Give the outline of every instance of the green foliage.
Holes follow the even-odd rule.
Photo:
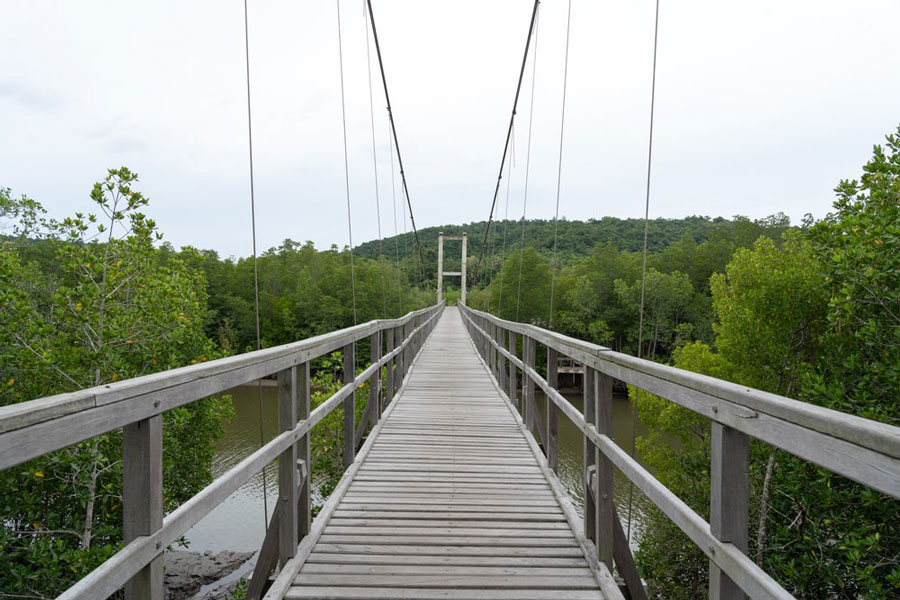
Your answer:
[[[20,231],[42,231],[53,242],[53,259],[26,251],[34,244],[6,244],[0,252],[0,358],[5,376],[0,391],[0,405],[99,385],[217,357],[220,351],[203,333],[207,300],[204,277],[177,259],[161,264],[153,243],[160,238],[153,221],[142,214],[148,200],[133,188],[138,176],[125,168],[110,170],[107,177],[93,187],[91,196],[99,215],[78,213],[61,221],[45,220],[40,206],[24,198],[5,213],[26,218],[16,224]],[[0,511],[4,516],[0,542],[4,559],[0,574],[0,589],[40,595],[57,594],[116,551],[121,543],[121,432],[115,431],[0,473]],[[211,478],[212,442],[222,431],[222,418],[231,414],[229,399],[206,399],[166,413],[164,420],[164,496],[169,510],[200,490]]]
[[[354,257],[352,283],[349,251],[335,248],[318,252],[310,241],[304,244],[285,239],[281,246],[270,249],[258,258],[260,327],[263,347],[280,345],[378,318],[396,317],[434,303],[434,292],[417,289],[408,281],[402,268],[384,260]],[[186,247],[177,253],[169,247],[166,251],[171,260],[180,260],[204,273],[209,283],[209,318],[206,322],[206,334],[234,353],[256,349],[253,264],[252,258],[221,260],[214,251]],[[356,293],[356,314],[354,319],[353,281]]]
[[[887,149],[877,146],[860,182],[844,180],[837,188],[836,212],[801,233],[785,232],[782,244],[760,237],[750,249],[737,250],[723,273],[711,277],[712,302],[715,313],[715,350],[702,343],[685,344],[672,354],[676,366],[812,402],[841,411],[894,424],[900,423],[900,218],[900,136],[888,136]],[[900,507],[896,501],[809,463],[755,442],[751,447],[751,556],[797,598],[896,598],[900,591]],[[709,468],[707,424],[688,411],[643,393],[637,397],[641,418],[653,433],[639,444],[644,459],[658,471],[660,479],[699,513],[707,515]],[[638,560],[657,598],[694,598],[706,594],[706,559],[656,510],[648,516]],[[663,434],[677,437],[679,445],[666,453],[654,442]],[[678,251],[690,254],[687,243]]]

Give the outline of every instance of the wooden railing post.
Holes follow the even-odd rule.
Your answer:
[[[278,554],[279,562],[283,567],[294,555],[299,542],[298,512],[299,494],[298,488],[300,483],[297,468],[299,456],[297,444],[292,444],[278,458],[279,484],[279,503],[276,509],[280,511],[278,522],[279,549]],[[290,431],[295,427],[299,417],[297,390],[297,368],[294,367],[277,372],[278,419],[280,432]]]
[[[597,483],[594,500],[597,513],[595,541],[598,557],[613,573],[614,563],[614,546],[616,513],[613,492],[613,463],[603,454],[594,447]],[[595,424],[598,433],[613,439],[613,379],[605,374],[596,371],[593,376],[596,390],[596,403]]]
[[[524,404],[526,407],[527,415],[526,424],[528,431],[534,431],[537,418],[537,413],[535,399],[535,383],[530,375],[523,375],[523,384],[524,388],[523,392]],[[525,365],[529,368],[533,370],[535,366],[536,343],[534,339],[528,336],[523,336],[523,354]]]
[[[123,512],[124,540],[126,544],[139,537],[149,535],[160,529],[163,521],[162,465],[162,417],[157,415],[128,425],[123,428]],[[158,548],[160,555],[133,577],[125,586],[125,600],[163,600],[163,584],[164,548]]]
[[[546,404],[547,414],[546,425],[547,454],[548,466],[556,473],[558,466],[558,410],[556,404],[548,398]],[[547,381],[550,387],[555,390],[558,388],[558,351],[547,345]]]
[[[596,530],[598,518],[597,510],[592,487],[592,478],[597,464],[597,450],[593,443],[584,436],[583,440],[584,488],[584,533],[587,538],[596,541]],[[595,371],[585,364],[583,378],[583,412],[586,426],[595,425],[597,412]]]
[[[493,350],[496,356],[495,369],[495,378],[501,382],[504,375],[504,358],[500,350],[502,347],[502,342],[503,330],[501,326],[497,325],[494,331],[494,342],[498,344]]]
[[[393,398],[394,393],[393,376],[393,366],[395,362],[395,359],[391,359],[385,364],[386,376],[385,375],[386,383],[383,402],[383,406],[386,406],[390,404]],[[394,328],[389,328],[385,330],[386,336],[386,353],[389,354],[395,349],[394,340]]]
[[[355,457],[355,392],[350,394],[343,402],[344,420],[344,469],[348,468],[353,462]],[[343,385],[351,384],[355,378],[355,345],[352,343],[344,347]]]
[[[508,373],[506,357],[498,350],[498,384],[502,391],[508,387],[507,381]],[[497,343],[499,348],[504,348],[507,332],[503,327],[498,327]]]
[[[488,330],[490,338],[485,340],[490,351],[490,356],[491,372],[496,378],[498,371],[498,358],[496,349],[491,342],[492,339],[496,339],[497,335],[497,326],[490,322],[489,330]]]
[[[369,405],[368,411],[371,416],[371,423],[373,426],[380,420],[382,411],[381,402],[381,368],[374,372],[370,378]],[[375,364],[382,358],[382,340],[380,331],[377,331],[370,336],[370,364]]]
[[[298,501],[298,539],[301,539],[309,533],[311,526],[311,492],[312,470],[310,440],[311,432],[307,432],[299,441],[297,445],[297,459],[305,464],[305,480],[301,482],[301,489]],[[304,362],[296,368],[295,388],[296,392],[298,409],[297,414],[298,421],[308,419],[311,413],[311,389],[310,362]]]
[[[747,553],[748,543],[749,464],[749,437],[743,433],[714,421],[711,425],[711,478],[710,501],[710,530],[713,536],[721,541],[730,543],[743,552]],[[710,560],[709,596],[710,600],[743,600],[745,596],[744,592]]]
[[[510,401],[518,408],[517,393],[517,377],[516,366],[514,362],[510,359],[509,364],[508,394]],[[517,356],[517,334],[513,331],[509,331],[508,348],[511,356]]]

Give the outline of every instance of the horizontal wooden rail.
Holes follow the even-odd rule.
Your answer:
[[[410,313],[399,319],[371,321],[360,325],[285,345],[143,376],[83,390],[0,407],[0,471],[7,468],[135,422],[267,376],[322,356],[365,338],[376,331],[405,326],[436,308],[432,307]],[[404,348],[410,342],[408,337],[403,343]]]
[[[470,320],[472,314],[512,332],[529,337],[613,378],[626,382],[749,435],[890,496],[900,499],[900,428],[740,385],[615,352],[609,349],[533,326],[503,320],[489,314],[463,307],[463,313]]]
[[[135,422],[144,423],[168,410],[274,373],[279,373],[279,386],[285,385],[285,397],[291,404],[297,401],[296,373],[289,382],[283,376],[300,365],[305,365],[306,400],[308,404],[308,361],[373,335],[388,330],[393,344],[395,330],[400,331],[400,342],[383,356],[379,348],[373,349],[371,364],[307,415],[232,468],[164,518],[160,528],[127,542],[122,549],[60,596],[64,600],[105,598],[121,588],[155,561],[166,549],[212,510],[268,464],[308,438],[309,431],[335,408],[354,396],[354,392],[367,381],[381,380],[382,369],[387,368],[389,393],[394,394],[409,364],[400,357],[417,353],[444,307],[443,303],[391,320],[378,320],[295,343],[80,391],[0,408],[0,470]],[[296,493],[303,491],[308,501],[309,479],[308,456],[304,455],[300,485],[293,486]],[[137,591],[135,597],[157,598],[162,589],[148,586]],[[294,526],[305,532],[310,524],[297,523],[292,515]],[[298,514],[296,505],[289,513]]]
[[[531,325],[507,321],[461,305],[461,312],[478,349],[487,358],[493,352],[509,363],[509,394],[513,399],[515,369],[522,371],[524,390],[530,381],[542,389],[548,400],[547,436],[541,427],[536,427],[539,437],[555,441],[556,430],[550,428],[550,407],[560,410],[582,432],[584,439],[622,472],[711,559],[710,598],[742,598],[744,593],[759,599],[785,599],[793,597],[746,555],[746,532],[725,531],[735,522],[746,524],[747,436],[759,439],[893,497],[900,498],[900,428],[895,427],[633,357]],[[612,377],[641,388],[709,418],[718,429],[713,437],[711,521],[726,525],[711,525],[651,475],[576,408],[528,362],[516,356],[515,335],[522,335],[524,349],[529,341],[545,344],[555,362],[563,354],[585,365],[585,407],[595,414],[597,376]],[[614,518],[615,509],[604,514],[586,498],[585,530],[592,529],[596,520]],[[592,462],[586,476],[586,497],[598,468]],[[508,350],[502,342],[507,333],[511,339]],[[557,449],[546,448],[548,458]],[[500,364],[494,372],[502,372],[505,366]],[[644,591],[629,588],[632,594]]]

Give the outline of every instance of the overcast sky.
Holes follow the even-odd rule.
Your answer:
[[[55,218],[90,209],[89,190],[109,167],[125,165],[139,173],[151,214],[170,243],[217,249],[223,256],[250,254],[250,206],[242,1],[0,0],[4,45],[0,65],[0,185],[41,201]],[[755,0],[661,0],[651,217],[768,215],[782,210],[796,221],[808,212],[820,218],[829,211],[837,181],[858,176],[873,147],[900,124],[900,3],[895,0]],[[417,226],[486,220],[496,179],[531,9],[531,0],[373,0],[374,8]],[[250,55],[259,250],[289,239],[314,241],[319,248],[347,244],[336,1],[249,0]],[[560,213],[571,219],[643,216],[652,54],[653,0],[573,0],[570,56]],[[555,202],[567,2],[544,0],[540,9],[528,217],[552,217]],[[354,244],[378,237],[363,0],[341,0]],[[376,149],[383,233],[395,233],[388,123],[377,71],[373,71]],[[518,117],[508,216],[521,217],[532,78],[529,61]],[[506,210],[504,187],[498,207],[501,218]]]

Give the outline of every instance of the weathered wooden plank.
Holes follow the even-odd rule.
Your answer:
[[[313,552],[307,560],[307,566],[311,564],[328,564],[333,565],[350,564],[373,565],[406,565],[451,566],[508,567],[522,568],[527,567],[539,567],[584,568],[584,560],[579,556],[568,558],[564,557],[530,556],[526,557],[516,556],[462,556],[446,555],[442,556],[424,555],[408,555],[384,553],[375,553],[365,554]]]
[[[739,551],[746,553],[748,546],[749,487],[749,437],[745,434],[714,422],[711,427],[711,475],[710,498],[710,533],[720,541],[729,542]],[[710,565],[709,600],[743,600],[745,595],[741,588],[711,560]]]
[[[278,555],[280,564],[284,564],[293,556],[299,541],[298,508],[299,502],[299,479],[297,464],[299,457],[297,444],[291,444],[279,457],[278,465],[279,477],[279,510],[281,514],[278,529]],[[292,431],[299,419],[297,388],[297,369],[295,367],[278,373],[277,380],[278,415],[279,432]]]
[[[466,562],[442,563],[434,560],[453,557],[459,561],[530,559],[530,568],[552,569],[527,573],[504,574],[503,568],[524,569],[524,564],[475,562],[467,568],[482,570],[478,576],[486,593],[503,584],[503,576],[519,580],[518,591],[526,591],[532,583],[548,589],[556,585],[552,571],[563,567],[541,560],[566,560],[568,580],[555,587],[574,586],[573,569],[581,573],[582,585],[599,595],[597,580],[573,536],[571,527],[523,435],[493,383],[488,367],[477,358],[463,330],[446,327],[445,318],[434,331],[441,347],[434,349],[426,345],[416,362],[370,450],[306,555],[320,557],[308,564],[331,565],[327,568],[305,570],[296,560],[291,571],[300,573],[297,582],[309,587],[320,577],[325,586],[364,588],[377,593],[413,583],[420,594],[434,585],[447,590],[455,585],[455,577],[466,578]],[[413,570],[409,558],[431,560],[432,571]],[[358,557],[347,562],[323,559],[346,556]],[[492,362],[488,345],[481,345],[487,362]],[[495,377],[503,362],[494,358]],[[347,565],[357,565],[353,571],[340,569]],[[377,563],[361,558],[379,556]],[[347,578],[361,577],[359,583]],[[532,402],[532,414],[538,414]]]
[[[593,576],[539,576],[535,577],[517,576],[468,576],[392,575],[359,575],[307,574],[302,571],[295,580],[295,585],[326,586],[405,587],[414,588],[486,589],[509,588],[520,590],[531,589],[566,590],[575,589],[590,589],[594,585]]]
[[[152,535],[163,526],[162,416],[154,416],[127,426],[123,430],[123,511],[124,541],[128,543],[142,536]],[[125,600],[163,600],[163,571],[164,557],[161,553],[125,584]]]
[[[573,546],[539,547],[529,546],[500,546],[496,547],[484,546],[461,545],[457,546],[427,544],[417,545],[369,544],[321,543],[315,546],[316,552],[333,554],[354,553],[370,554],[380,556],[396,555],[401,556],[454,556],[477,557],[481,558],[493,556],[508,557],[575,558],[584,559],[580,549]]]
[[[403,600],[407,599],[426,600],[560,600],[560,592],[555,590],[544,590],[510,589],[506,590],[474,589],[440,589],[392,588],[377,588],[332,586],[330,587],[294,587],[289,590],[284,598],[291,599],[311,598],[326,599],[338,598],[346,600],[390,599]],[[596,600],[605,598],[599,591],[589,590],[567,590],[565,594],[566,600]]]

